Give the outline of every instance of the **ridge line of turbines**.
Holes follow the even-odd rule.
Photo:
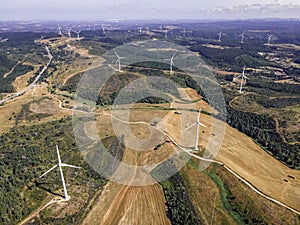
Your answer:
[[[242,44],[245,43],[245,35],[247,31],[242,31],[244,32],[240,35],[239,35],[241,38],[239,42]],[[271,42],[273,35],[267,34],[267,41],[266,45],[270,45],[271,43]],[[221,40],[223,36],[224,32],[223,34],[223,29],[221,29],[221,31],[217,34],[218,36],[218,40],[216,41],[221,42]]]
[[[169,32],[168,28],[162,29],[162,26],[160,26],[159,32],[164,33],[164,37],[167,38],[168,38],[168,34]],[[241,38],[239,42],[243,44],[244,42],[245,44],[245,36],[247,31],[242,31],[244,32],[240,35],[239,35]],[[217,34],[218,36],[217,42],[221,42],[221,40],[223,36],[224,32],[223,31],[223,27],[220,32]],[[270,45],[273,35],[267,34],[267,40],[266,45]],[[184,27],[181,31],[180,29],[180,33],[182,33],[182,36],[185,37],[188,32]],[[143,30],[142,27],[138,27],[138,31],[139,35],[141,35],[143,34]],[[150,30],[148,25],[146,28],[146,33],[148,33],[149,35]],[[190,32],[192,32],[191,30]]]
[[[66,28],[66,32],[67,30],[66,35],[70,38],[72,38],[72,34],[71,32],[74,27],[73,25],[72,27],[68,28]],[[62,32],[62,27],[59,25],[57,25],[57,32],[59,35],[63,37],[64,35],[63,30]],[[81,30],[77,31],[72,31],[77,34],[77,40],[80,40],[80,38],[84,38],[85,37],[80,37],[80,33],[83,31]],[[102,24],[101,27],[102,33],[105,34],[105,25]],[[91,31],[91,27],[90,24],[88,30]]]
[[[239,91],[241,93],[243,93],[242,88],[243,90],[243,85],[244,81],[249,80],[249,78],[245,75],[246,67],[245,65],[241,74],[234,78],[233,77],[233,82],[234,82],[239,79],[241,79]],[[120,69],[122,68],[121,61],[122,59],[126,59],[126,57],[120,57],[119,55],[116,51],[114,52],[117,59],[116,58],[115,64],[117,64],[118,69],[115,70],[118,72],[124,72]],[[173,66],[175,66],[174,59],[174,58],[176,54],[175,52],[171,57],[172,58],[164,59],[162,60],[166,60],[170,62],[169,72],[171,76],[174,72],[173,71]]]
[[[167,40],[169,31],[167,27],[164,30],[162,26],[159,26],[159,32],[164,33],[164,36]],[[218,33],[217,34],[218,37],[217,42],[222,42],[222,38],[224,33],[222,28],[220,32]],[[239,35],[241,38],[239,42],[242,44],[245,43],[245,37],[246,31],[242,31],[244,32],[240,35]],[[267,34],[267,40],[266,45],[270,45],[273,35],[271,34]],[[71,31],[74,27],[73,25],[71,28],[66,28],[67,32],[66,33],[69,38],[73,37],[72,36]],[[189,32],[193,32],[191,31],[187,31],[184,27],[181,31],[180,29],[180,33],[182,33],[182,37],[186,37],[186,34]],[[62,27],[61,29],[60,25],[57,25],[57,33],[61,36],[63,36]],[[143,27],[138,27],[138,34],[141,35],[144,33]],[[77,34],[77,40],[80,40],[80,32],[83,30],[78,30],[80,31],[72,31]],[[151,32],[149,26],[146,26],[145,33],[151,35],[150,32]],[[103,24],[100,25],[101,27],[102,32],[105,36],[105,25]],[[88,29],[90,32],[91,28],[91,25],[88,25]]]

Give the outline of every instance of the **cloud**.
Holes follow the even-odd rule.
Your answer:
[[[209,9],[201,10],[203,12],[214,14],[219,14],[217,13],[226,14],[255,14],[255,15],[259,14],[263,15],[264,14],[280,14],[280,13],[284,14],[290,12],[298,12],[298,18],[300,14],[300,5],[290,4],[281,4],[277,2],[273,2],[275,3],[263,4],[257,3],[253,4],[239,5],[228,7],[218,7],[213,9]]]

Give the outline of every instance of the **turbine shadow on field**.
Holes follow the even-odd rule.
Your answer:
[[[52,183],[46,182],[39,182],[35,181],[35,185],[36,187],[41,189],[53,195],[58,196],[62,198],[63,198],[65,197],[61,194],[56,193],[50,189],[44,186],[44,185],[48,185]]]

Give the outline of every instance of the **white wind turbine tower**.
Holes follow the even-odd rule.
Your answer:
[[[219,39],[218,37],[218,42],[221,42],[222,35],[223,31],[222,30],[218,33]]]
[[[270,45],[271,41],[271,39],[273,35],[268,35],[268,41],[267,45]]]
[[[116,51],[115,54],[117,58],[116,62],[114,63],[117,64],[118,62],[118,72],[121,72],[121,59],[127,58],[125,57],[120,57],[117,53]]]
[[[165,29],[164,33],[165,31],[165,38],[168,38],[168,29]]]
[[[61,37],[62,35],[63,37],[61,27],[58,25],[57,24],[58,29],[58,33]]]
[[[170,71],[170,75],[173,74],[173,66],[175,66],[174,62],[173,61],[174,58],[176,53],[174,53],[170,59],[169,59],[164,59],[169,61],[170,60]]]
[[[183,33],[183,37],[187,36],[186,35],[186,29],[184,27],[183,31],[180,31]]]
[[[77,35],[77,39],[79,42],[80,38],[80,34],[81,30],[80,31],[76,31],[78,32],[74,31]]]
[[[245,74],[245,69],[246,69],[244,66],[243,70],[242,74],[241,74],[237,77],[232,80],[235,80],[241,78],[240,88],[239,92],[242,93],[242,91],[244,79],[246,80],[246,79],[250,80],[249,79]]]
[[[62,169],[62,167],[67,167],[78,168],[82,168],[80,167],[71,165],[63,163],[61,161],[59,150],[57,144],[56,147],[58,160],[58,164],[57,164],[43,174],[38,178],[40,178],[44,176],[57,167],[59,167],[59,169],[61,177],[64,193],[65,200],[69,200],[70,198],[71,197],[67,194],[67,190],[65,181]]]
[[[105,26],[103,24],[101,25],[103,34],[105,34]]]
[[[68,30],[68,37],[71,38],[71,31],[73,28],[72,26],[71,28],[66,30]]]
[[[142,32],[142,27],[139,27],[139,33],[141,36]]]
[[[195,122],[185,129],[186,130],[187,130],[194,126],[197,126],[196,131],[195,147],[195,150],[200,150],[198,149],[199,137],[199,130],[200,126],[204,127],[208,127],[207,126],[201,123],[200,120],[201,109],[200,108],[198,115],[197,121]]]
[[[244,43],[245,33],[245,31],[244,31],[241,36],[241,40],[240,43]]]

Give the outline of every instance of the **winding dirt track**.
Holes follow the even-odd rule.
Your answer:
[[[27,217],[18,224],[18,225],[22,225],[25,224],[35,217],[40,215],[39,214],[39,213],[50,205],[54,203],[66,202],[66,200],[62,198],[54,198],[52,199],[44,205],[40,207]]]
[[[248,137],[232,128],[231,127],[228,136],[224,138],[229,140],[224,143],[217,157],[218,160],[213,160],[201,157],[191,152],[189,148],[184,147],[173,138],[171,134],[157,127],[151,127],[156,129],[166,135],[170,139],[173,144],[191,156],[200,160],[219,164],[223,166],[232,174],[258,194],[269,200],[286,208],[300,215],[300,180],[299,182],[300,174],[299,172],[288,168],[266,153],[261,149]],[[142,121],[138,122],[130,122],[121,120],[108,113],[97,113],[97,115],[103,115],[113,117],[121,122],[133,124],[144,124],[150,126],[150,124]],[[296,179],[289,179],[288,183],[282,180],[292,174]],[[239,134],[243,136],[246,136],[239,139],[229,136]],[[209,121],[209,116],[203,115],[205,121]],[[170,112],[167,117],[174,117],[173,112]],[[238,145],[234,149],[234,145]]]

